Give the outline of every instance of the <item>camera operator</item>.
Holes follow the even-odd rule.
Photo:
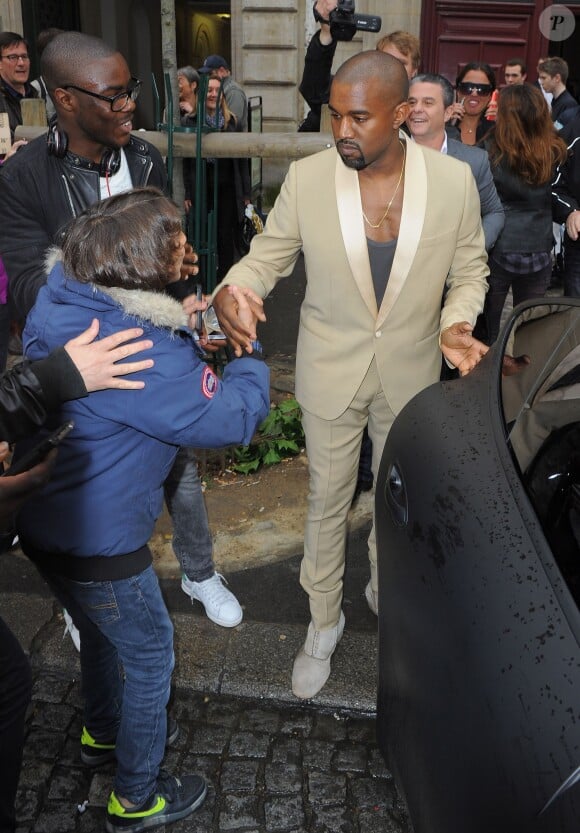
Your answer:
[[[337,0],[317,0],[314,6],[314,16],[320,23],[320,30],[314,34],[307,49],[302,80],[299,89],[301,94],[311,109],[299,128],[300,132],[319,132],[322,105],[328,103],[332,76],[331,71],[338,40],[332,35],[330,19],[337,8]],[[376,45],[377,49],[393,56],[402,63],[410,79],[417,74],[420,64],[420,44],[418,39],[410,33],[402,31],[394,31],[381,38]]]

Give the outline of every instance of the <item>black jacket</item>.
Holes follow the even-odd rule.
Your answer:
[[[553,244],[551,194],[551,182],[540,185],[529,185],[502,160],[498,165],[489,160],[496,188],[505,212],[505,224],[493,250],[497,253],[520,252],[524,253],[549,252]]]
[[[5,372],[0,379],[0,440],[15,442],[36,431],[44,422],[48,412],[55,409],[65,401],[80,398],[86,395],[87,391],[81,376],[76,367],[64,349],[60,348],[52,353],[46,358],[32,363],[26,360],[18,364],[11,370]]]
[[[300,132],[316,132],[320,130],[321,107],[329,101],[330,86],[332,78],[331,72],[332,64],[337,45],[334,39],[330,45],[323,45],[320,41],[320,34],[318,30],[313,36],[307,48],[303,75],[299,90],[301,94],[311,109],[306,118],[299,127]]]
[[[557,98],[553,98],[551,104],[551,116],[554,123],[559,131],[562,127],[566,127],[573,118],[580,113],[580,107],[578,103],[566,89]]]
[[[37,138],[21,149],[3,166],[0,176],[0,253],[8,275],[10,296],[20,317],[25,318],[35,302],[38,291],[45,281],[44,259],[48,248],[54,243],[60,243],[60,232],[66,224],[86,208],[100,200],[100,176],[96,165],[69,152],[63,159],[47,153],[46,135]],[[166,190],[167,181],[164,163],[158,151],[147,142],[132,137],[124,149],[134,187],[152,185]]]
[[[565,223],[568,216],[572,211],[580,210],[580,115],[573,122],[569,124],[570,133],[576,132],[576,138],[571,138],[568,147],[568,155],[566,160],[558,167],[552,187],[552,209],[554,222]],[[580,249],[580,238],[574,241],[566,234],[566,246],[572,246]]]

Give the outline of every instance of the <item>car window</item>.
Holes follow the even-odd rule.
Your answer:
[[[508,441],[525,487],[556,558],[576,598],[580,601],[580,307],[564,304],[544,304],[526,309],[515,322],[506,350],[513,356],[528,356],[529,360],[518,372],[502,377],[502,401]]]

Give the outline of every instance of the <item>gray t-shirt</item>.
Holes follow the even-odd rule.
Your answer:
[[[397,243],[397,239],[385,242],[377,242],[367,238],[367,243],[371,270],[374,289],[378,308],[380,308],[390,275]]]

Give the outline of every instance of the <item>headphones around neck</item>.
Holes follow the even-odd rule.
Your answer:
[[[108,148],[103,155],[98,166],[94,163],[81,157],[77,157],[82,165],[92,168],[96,167],[100,177],[114,176],[119,171],[121,164],[121,152],[117,149]],[[68,150],[68,136],[65,131],[59,130],[56,117],[53,117],[50,121],[46,137],[48,154],[60,158],[64,158]]]

